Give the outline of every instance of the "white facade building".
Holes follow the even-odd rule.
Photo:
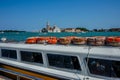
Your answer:
[[[53,25],[53,32],[61,32],[61,29],[55,25],[54,27]]]

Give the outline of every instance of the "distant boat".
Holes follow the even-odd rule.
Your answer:
[[[5,32],[2,32],[4,31],[0,32],[2,34]]]
[[[16,34],[19,34],[19,32],[16,32]]]
[[[4,42],[8,39],[4,37],[0,39],[2,40],[0,41]]]
[[[82,31],[81,33],[87,33],[83,31]]]

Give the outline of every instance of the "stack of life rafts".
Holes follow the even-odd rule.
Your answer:
[[[116,36],[109,37],[101,36],[87,37],[80,37],[72,36],[68,36],[66,37],[59,37],[61,38],[53,37],[33,37],[27,38],[26,42],[24,43],[31,44],[55,44],[70,45],[70,44],[77,45],[83,45],[98,46],[120,46],[120,37]]]
[[[57,42],[57,38],[55,37],[31,37],[27,38],[27,39],[25,43],[30,44],[46,44],[44,43],[52,44],[56,44]]]

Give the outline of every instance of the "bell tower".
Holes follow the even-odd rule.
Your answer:
[[[49,31],[50,27],[49,22],[47,22],[46,25],[46,29],[48,29]]]

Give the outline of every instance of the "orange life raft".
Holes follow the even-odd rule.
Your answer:
[[[67,45],[71,43],[71,39],[66,37],[62,37],[58,39],[59,44]]]
[[[42,44],[47,43],[49,39],[49,37],[38,37],[37,42],[37,43]]]
[[[120,37],[107,37],[106,40],[106,44],[112,46],[120,46]]]
[[[37,42],[38,37],[31,37],[27,38],[27,39],[25,43],[30,44],[36,44]]]
[[[57,38],[55,37],[49,37],[48,42],[48,44],[56,44],[57,42]]]
[[[96,37],[91,37],[87,38],[87,44],[90,45],[97,46],[101,46],[105,45],[105,41],[106,37],[104,36],[94,36]]]
[[[80,45],[86,44],[86,38],[80,37],[76,37],[72,39],[72,43],[75,44],[79,44],[77,45],[81,44]]]

